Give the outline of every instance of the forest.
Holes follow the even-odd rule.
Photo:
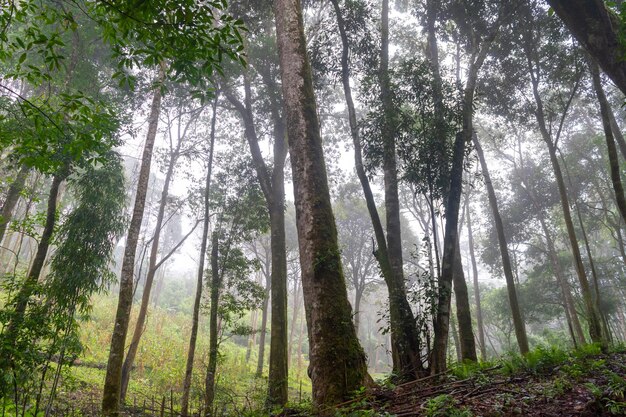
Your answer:
[[[626,99],[626,1],[593,0],[0,0],[0,417],[96,416],[249,417],[276,416],[327,417],[626,416]]]

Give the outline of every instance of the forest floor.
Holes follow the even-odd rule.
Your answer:
[[[501,361],[496,365],[462,365],[452,369],[445,379],[430,377],[394,387],[382,388],[344,404],[335,412],[333,416],[358,417],[402,417],[425,416],[429,417],[512,416],[626,416],[626,351],[617,351],[603,355],[592,348],[568,353],[553,349],[537,349],[524,358],[514,357]]]

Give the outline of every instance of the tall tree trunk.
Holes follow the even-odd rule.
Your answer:
[[[148,124],[148,131],[144,147],[133,212],[127,236],[120,280],[119,297],[114,327],[111,339],[110,349],[103,393],[102,412],[105,417],[119,415],[119,408],[121,389],[122,368],[127,334],[129,326],[133,292],[133,277],[135,258],[139,234],[143,218],[149,179],[154,144],[157,131],[162,96],[161,89],[157,87],[154,92]],[[162,72],[159,78],[163,78]]]
[[[5,200],[0,210],[0,243],[3,240],[7,227],[13,216],[13,211],[19,199],[20,194],[23,189],[29,172],[29,167],[22,165],[16,177],[8,188]]]
[[[525,355],[529,350],[529,348],[525,326],[519,305],[515,287],[515,281],[513,276],[503,223],[499,211],[496,194],[489,174],[488,168],[480,142],[475,135],[473,140],[479,159],[483,175],[485,186],[487,190],[489,202],[493,217],[501,255],[503,271],[505,276],[509,301],[514,327],[516,337],[520,353]]]
[[[124,361],[122,369],[121,388],[120,401],[124,403],[130,378],[130,374],[138,349],[141,338],[145,328],[152,287],[157,269],[157,258],[159,251],[160,239],[166,207],[169,196],[169,188],[172,180],[182,141],[182,138],[178,138],[178,143],[175,150],[170,150],[169,161],[159,204],[148,264],[148,270],[144,284],[142,297],[139,312],[129,348]]]
[[[480,346],[481,358],[482,361],[486,361],[487,357],[486,345],[481,303],[480,291],[478,281],[478,271],[474,248],[474,243],[471,219],[471,212],[469,204],[466,204],[466,210],[468,237],[469,253],[472,266],[472,270],[475,302],[476,304],[476,314],[478,337]],[[469,200],[469,193],[466,193],[466,200]]]
[[[59,188],[64,179],[67,174],[61,174],[59,173],[53,176],[48,196],[45,225],[37,247],[36,253],[28,273],[18,292],[15,296],[13,302],[15,306],[8,323],[2,335],[3,339],[9,342],[1,344],[0,353],[0,370],[5,370],[12,364],[14,347],[21,327],[24,319],[28,303],[35,290],[45,263],[57,218],[56,213]],[[65,167],[62,171],[66,171]]]
[[[218,343],[218,308],[221,286],[221,280],[218,261],[219,249],[219,237],[218,232],[214,231],[212,236],[211,265],[210,299],[209,328],[209,360],[206,372],[205,383],[205,394],[204,398],[205,414],[206,417],[212,417],[215,394],[215,376],[217,365]]]
[[[453,280],[459,336],[460,360],[477,361],[475,341],[472,326],[471,311],[469,301],[468,291],[462,264],[459,240],[457,239],[456,255],[453,273]]]
[[[589,330],[592,341],[605,346],[605,336],[602,331],[601,316],[597,304],[594,300],[582,259],[571,215],[570,206],[564,179],[558,159],[556,144],[554,143],[546,125],[542,100],[539,91],[539,81],[533,69],[530,54],[528,58],[533,92],[537,108],[535,114],[541,135],[548,148],[551,163],[559,191],[563,215],[570,244],[575,267],[580,285],[589,323]],[[563,119],[565,115],[577,88],[578,84],[573,88],[567,107],[563,113]]]
[[[307,56],[300,0],[275,0],[274,7],[284,101],[285,105],[294,187],[294,195],[303,287],[310,347],[310,370],[313,388],[313,403],[318,408],[337,403],[347,398],[352,391],[370,383],[365,356],[351,322],[351,310],[341,263],[336,227],[331,205],[316,108],[311,71]]]
[[[460,200],[462,191],[462,179],[465,145],[470,143],[474,135],[473,124],[474,96],[479,72],[483,64],[500,27],[501,22],[499,17],[489,35],[483,42],[482,46],[475,43],[475,39],[471,40],[472,48],[467,79],[463,94],[462,116],[463,122],[462,131],[457,133],[454,146],[452,164],[450,172],[450,186],[448,190],[446,205],[446,220],[441,275],[439,282],[439,290],[435,328],[435,335],[432,373],[439,373],[446,370],[445,354],[449,328],[449,316],[451,292],[451,286],[458,243],[458,221]],[[428,10],[430,25],[433,25],[434,6],[432,2]],[[434,29],[431,28],[431,43],[435,44]],[[436,53],[436,48],[431,47]]]
[[[619,159],[613,132],[610,121],[611,117],[611,110],[603,89],[598,66],[594,62],[590,62],[589,66],[593,81],[594,88],[600,107],[600,112],[607,146],[611,180],[615,194],[617,206],[624,221],[626,222],[626,199],[624,195],[624,191],[621,179]]]
[[[447,199],[445,231],[441,275],[439,280],[437,308],[434,326],[434,338],[432,354],[432,363],[431,374],[443,373],[447,368],[447,347],[449,335],[450,308],[452,292],[452,284],[457,247],[458,233],[458,217],[460,205],[460,197],[462,190],[462,180],[463,160],[465,149],[465,139],[463,133],[458,133],[455,141],[451,172],[450,174],[451,180]]]
[[[268,314],[269,302],[271,287],[271,276],[266,275],[265,296],[262,307],[262,317],[260,334],[259,341],[259,346],[257,366],[256,375],[257,378],[261,378],[263,373],[265,353],[265,349],[267,328],[267,322]]]
[[[250,148],[258,180],[265,198],[270,218],[271,276],[271,331],[267,406],[284,406],[288,399],[288,359],[287,336],[288,329],[287,312],[287,266],[284,209],[285,202],[284,183],[284,166],[286,155],[285,126],[280,110],[281,104],[276,94],[272,94],[278,87],[272,77],[264,72],[262,77],[270,93],[271,113],[274,129],[274,144],[273,148],[274,166],[271,175],[262,155],[254,122],[251,87],[248,77],[244,75],[244,103],[240,102],[231,91],[226,90],[226,96],[238,111],[244,123],[246,138]]]
[[[358,177],[363,190],[367,208],[372,222],[377,245],[375,255],[388,290],[389,295],[390,327],[392,338],[392,355],[394,362],[394,374],[403,379],[414,379],[424,371],[420,356],[419,336],[411,308],[407,300],[403,274],[399,276],[395,274],[390,259],[387,240],[391,232],[387,228],[387,239],[385,234],[367,175],[364,168],[362,153],[355,108],[350,85],[349,50],[349,45],[342,13],[337,0],[331,0],[336,12],[338,27],[342,41],[342,81],[348,112],[350,128],[355,154],[355,165]]]
[[[204,209],[203,230],[201,243],[197,276],[196,289],[192,317],[192,324],[187,357],[185,375],[183,383],[183,391],[181,401],[181,417],[188,417],[189,402],[189,398],[192,379],[193,367],[199,323],[200,303],[201,305],[204,275],[204,269],[208,240],[210,220],[210,206],[209,208],[213,159],[215,144],[215,131],[217,115],[217,108],[218,94],[216,94],[213,103],[210,136],[209,152],[205,182],[204,199]]]

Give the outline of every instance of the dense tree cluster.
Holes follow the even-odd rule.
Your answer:
[[[180,393],[180,415],[222,415],[239,400],[225,399],[222,363],[227,344],[244,348],[246,366],[255,350],[257,361],[249,379],[262,382],[263,398],[256,406],[276,411],[294,399],[294,381],[306,373],[311,381],[313,406],[321,415],[356,392],[376,386],[371,374],[386,372],[394,384],[445,373],[452,362],[487,360],[514,349],[524,356],[535,346],[596,344],[602,349],[626,340],[626,200],[623,183],[626,150],[623,105],[626,82],[624,58],[626,7],[621,1],[497,0],[336,0],[304,3],[298,0],[20,1],[0,1],[0,405],[19,415],[53,414],[60,386],[84,350],[84,328],[100,292],[116,298],[106,338],[107,348],[100,409],[104,416],[120,416],[142,368],[151,313],[164,307],[164,281],[178,289],[166,304],[186,308],[189,326],[183,331],[185,363],[169,389]],[[184,288],[183,263],[192,259],[190,284]]]

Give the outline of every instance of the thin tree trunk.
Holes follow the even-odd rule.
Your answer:
[[[289,368],[291,368],[291,361],[292,355],[295,330],[301,302],[300,297],[300,282],[296,276],[296,286],[294,292],[294,297],[292,310],[292,319],[290,325],[290,330],[288,346],[289,347],[288,364]]]
[[[370,384],[365,355],[356,335],[351,320],[351,310],[341,263],[336,227],[332,210],[315,101],[311,70],[306,53],[306,44],[299,0],[276,0],[274,4],[282,83],[293,177],[302,280],[310,348],[309,352],[314,406],[319,409],[343,401],[355,390],[362,386]]]
[[[130,345],[123,364],[122,372],[120,401],[124,403],[130,378],[130,374],[138,349],[142,334],[144,332],[151,293],[155,275],[158,268],[157,263],[157,258],[159,250],[160,240],[166,208],[169,196],[169,188],[172,180],[180,149],[182,142],[182,138],[178,137],[178,142],[175,149],[170,149],[169,161],[159,204],[154,232],[148,264],[148,270],[144,284],[142,298],[138,316],[135,326]]]
[[[24,186],[29,170],[27,166],[23,165],[18,172],[16,177],[7,190],[6,198],[0,210],[0,242],[2,242],[8,225],[12,219],[13,215],[13,211],[19,199],[20,194]]]
[[[484,62],[499,29],[499,24],[496,22],[492,32],[481,47],[473,44],[467,80],[463,93],[463,105],[462,110],[463,122],[462,131],[457,133],[454,146],[452,165],[450,172],[450,186],[448,192],[446,206],[446,220],[440,282],[435,327],[435,335],[432,373],[436,374],[446,370],[446,360],[445,356],[449,327],[449,316],[452,280],[458,242],[458,220],[460,200],[462,191],[462,176],[465,145],[470,143],[474,135],[473,124],[474,96],[479,72]],[[430,9],[429,14],[434,13]]]
[[[545,220],[543,212],[540,208],[537,197],[528,183],[524,185],[525,180],[523,177],[521,181],[532,203],[538,212],[539,220],[546,239],[546,243],[548,252],[557,282],[561,289],[566,313],[566,317],[570,326],[573,337],[574,344],[584,345],[586,342],[575,306],[575,303],[569,285],[561,267],[553,240],[551,236]]]
[[[215,230],[212,237],[211,266],[210,303],[210,308],[209,319],[210,323],[209,328],[209,360],[206,373],[205,382],[205,394],[204,401],[206,417],[212,417],[215,394],[215,376],[217,365],[218,343],[218,308],[221,283],[218,260],[219,250],[219,235]]]
[[[496,194],[492,184],[483,151],[478,139],[475,135],[473,139],[481,166],[485,184],[497,234],[499,247],[502,259],[502,264],[507,286],[507,290],[516,337],[520,353],[524,355],[529,352],[529,348],[525,326],[518,301],[508,248],[502,220],[499,211]]]
[[[364,168],[362,153],[355,108],[350,85],[350,72],[348,59],[349,53],[349,46],[343,17],[337,0],[331,0],[336,12],[338,27],[342,41],[342,81],[348,112],[350,128],[355,154],[355,166],[363,191],[378,247],[374,253],[378,262],[389,293],[390,327],[392,338],[392,355],[394,362],[394,374],[401,379],[413,379],[424,372],[420,357],[419,339],[414,317],[407,299],[401,265],[402,263],[400,250],[400,268],[393,269],[387,239],[393,239],[394,249],[397,244],[396,239],[390,237],[391,232],[396,234],[396,230],[387,229],[387,238],[385,234],[367,175]],[[398,229],[398,241],[401,235]],[[397,272],[401,273],[400,277]]]
[[[211,182],[214,150],[215,148],[215,129],[217,117],[217,109],[218,93],[213,100],[211,128],[210,133],[210,144],[205,183],[204,198],[204,217],[202,238],[201,242],[197,278],[196,291],[192,316],[192,325],[189,343],[185,374],[183,385],[183,391],[181,401],[181,417],[188,417],[189,400],[195,353],[199,323],[200,303],[201,305],[204,275],[204,269],[208,240],[210,220],[210,209],[209,205],[210,199]]]
[[[624,221],[626,222],[626,199],[624,195],[624,191],[621,179],[619,159],[616,146],[613,132],[610,121],[611,117],[611,110],[603,89],[598,67],[595,62],[590,62],[589,66],[593,81],[594,88],[598,99],[608,153],[611,180],[615,194],[617,206]]]
[[[135,258],[139,234],[143,218],[147,192],[154,144],[156,136],[160,111],[162,95],[160,88],[155,88],[148,124],[148,131],[144,147],[138,181],[134,207],[127,237],[120,280],[119,297],[114,327],[111,339],[110,349],[103,392],[102,412],[105,417],[118,416],[121,391],[122,370],[126,339],[129,325],[132,305],[133,286],[134,282],[133,277]],[[163,79],[163,72],[159,77]]]
[[[471,212],[469,204],[466,204],[466,209],[469,251],[472,269],[475,303],[476,303],[476,316],[481,356],[481,361],[486,361],[487,357],[487,354],[485,342],[485,336],[482,312],[480,292],[478,280],[478,271],[474,248],[474,243],[472,226],[471,221]],[[469,200],[469,193],[466,193],[466,199]]]
[[[226,90],[226,96],[235,107],[244,121],[245,133],[251,152],[258,180],[265,198],[270,217],[271,277],[271,331],[267,406],[284,406],[288,399],[288,357],[287,334],[288,323],[287,316],[287,267],[284,210],[285,197],[284,188],[284,165],[286,157],[285,127],[280,111],[281,103],[275,98],[276,94],[270,94],[271,114],[274,126],[274,165],[271,175],[262,155],[254,122],[251,87],[247,76],[244,76],[244,103],[240,102],[231,91]],[[268,89],[273,91],[278,88],[272,77],[262,73],[263,79]]]
[[[454,344],[455,354],[456,354],[457,362],[462,362],[462,358],[461,345],[460,347],[458,328],[456,324],[455,316],[451,314],[450,319],[450,329],[451,327],[450,335]]]
[[[359,335],[360,321],[360,307],[363,291],[364,290],[355,289],[354,313],[353,319],[354,321],[355,332],[357,336]]]

